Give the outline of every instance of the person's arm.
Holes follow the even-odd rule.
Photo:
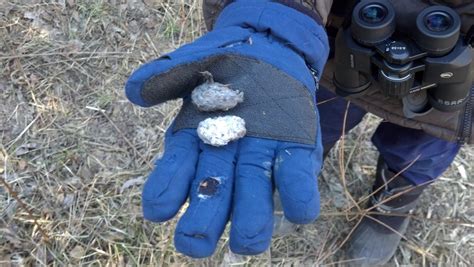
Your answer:
[[[273,228],[273,202],[272,197],[274,188],[279,191],[285,215],[290,222],[301,224],[313,222],[319,214],[319,195],[317,185],[317,177],[322,164],[322,145],[316,101],[317,84],[327,59],[329,50],[327,36],[321,23],[294,8],[272,1],[260,1],[240,0],[227,5],[222,11],[212,30],[201,38],[141,67],[132,74],[126,85],[127,96],[133,103],[146,107],[155,105],[176,98],[184,98],[183,108],[166,135],[164,156],[156,162],[156,166],[144,186],[142,198],[143,210],[146,219],[156,222],[163,222],[172,219],[189,197],[189,206],[177,225],[175,233],[175,245],[177,250],[192,257],[208,257],[213,253],[227,222],[231,220],[230,247],[234,253],[249,255],[261,253],[269,247]],[[231,110],[218,112],[201,112],[191,103],[189,95],[196,86],[205,82],[202,72],[209,72],[215,81],[244,93],[244,101]],[[246,121],[247,134],[244,138],[219,147],[206,144],[199,138],[196,128],[205,118],[235,114]]]

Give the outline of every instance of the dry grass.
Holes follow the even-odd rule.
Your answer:
[[[107,0],[70,0],[48,1],[18,0],[8,3],[0,1],[0,141],[0,175],[18,195],[8,193],[5,186],[0,186],[0,265],[88,264],[107,265],[182,265],[186,264],[212,266],[226,263],[265,265],[294,265],[303,264],[344,265],[346,259],[340,246],[361,215],[356,209],[347,210],[352,204],[349,195],[358,201],[367,195],[374,175],[377,152],[368,140],[377,123],[377,118],[369,117],[346,138],[343,147],[332,152],[320,180],[323,208],[321,218],[314,224],[298,228],[289,235],[275,238],[270,251],[258,257],[238,257],[227,252],[227,235],[223,237],[214,256],[208,259],[197,261],[181,256],[174,250],[171,238],[176,220],[159,225],[143,221],[140,204],[140,189],[155,157],[162,149],[163,134],[179,107],[179,103],[170,103],[149,109],[137,108],[127,101],[123,93],[124,81],[135,67],[199,36],[204,30],[197,1],[185,0]],[[472,147],[463,149],[452,166],[434,186],[423,196],[420,207],[413,216],[410,229],[390,265],[427,265],[470,266],[474,264],[474,218],[473,197],[474,151]],[[339,168],[342,151],[348,168]],[[346,188],[338,177],[344,177]]]

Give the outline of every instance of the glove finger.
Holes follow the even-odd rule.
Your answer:
[[[285,216],[290,222],[298,224],[306,224],[315,220],[319,214],[319,198],[320,200],[317,181],[317,176],[321,168],[322,160],[322,148],[316,148],[298,144],[284,143],[279,150],[275,161],[274,172],[275,183],[280,196],[281,202]]]
[[[175,215],[186,200],[190,185],[194,177],[196,165],[199,153],[199,140],[195,130],[182,130],[173,134],[168,130],[165,140],[165,151],[163,157],[156,161],[156,165],[145,184],[142,193],[142,206],[145,219],[156,222],[162,222],[170,219]]]
[[[211,256],[215,249],[218,241],[223,232],[230,215],[230,208],[232,199],[232,195],[237,144],[235,141],[224,147],[214,147],[201,143],[201,147],[202,151],[199,157],[197,172],[191,188],[190,197],[190,203],[188,208],[178,223],[175,233],[175,245],[176,249],[184,254],[192,257],[199,258]]]
[[[276,149],[278,145],[277,141],[249,137],[241,140],[239,149],[238,160],[236,168],[236,177],[233,202],[232,220],[230,238],[230,248],[235,253],[246,255],[255,255],[263,252],[270,246],[272,235],[273,226],[272,167]]]

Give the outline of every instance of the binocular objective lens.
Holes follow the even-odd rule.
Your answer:
[[[360,15],[363,20],[364,21],[368,23],[378,23],[384,20],[388,13],[387,9],[383,6],[379,4],[370,4],[361,9],[360,14]]]
[[[425,24],[427,28],[431,31],[436,32],[440,32],[448,30],[452,25],[452,19],[449,14],[442,12],[437,11],[439,12],[433,12],[428,14],[425,18]]]

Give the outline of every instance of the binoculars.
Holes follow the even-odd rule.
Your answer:
[[[445,112],[451,112],[461,109],[468,100],[473,79],[471,72],[472,56],[471,47],[461,35],[461,20],[458,14],[450,8],[445,6],[431,6],[425,9],[417,15],[416,22],[411,33],[404,33],[397,31],[396,14],[394,7],[388,0],[366,0],[358,3],[353,10],[350,26],[340,29],[337,35],[335,43],[335,64],[334,83],[338,94],[342,96],[360,96],[367,92],[371,85],[375,85],[387,96],[400,98],[403,102],[405,115],[411,117],[424,114],[433,108]]]

